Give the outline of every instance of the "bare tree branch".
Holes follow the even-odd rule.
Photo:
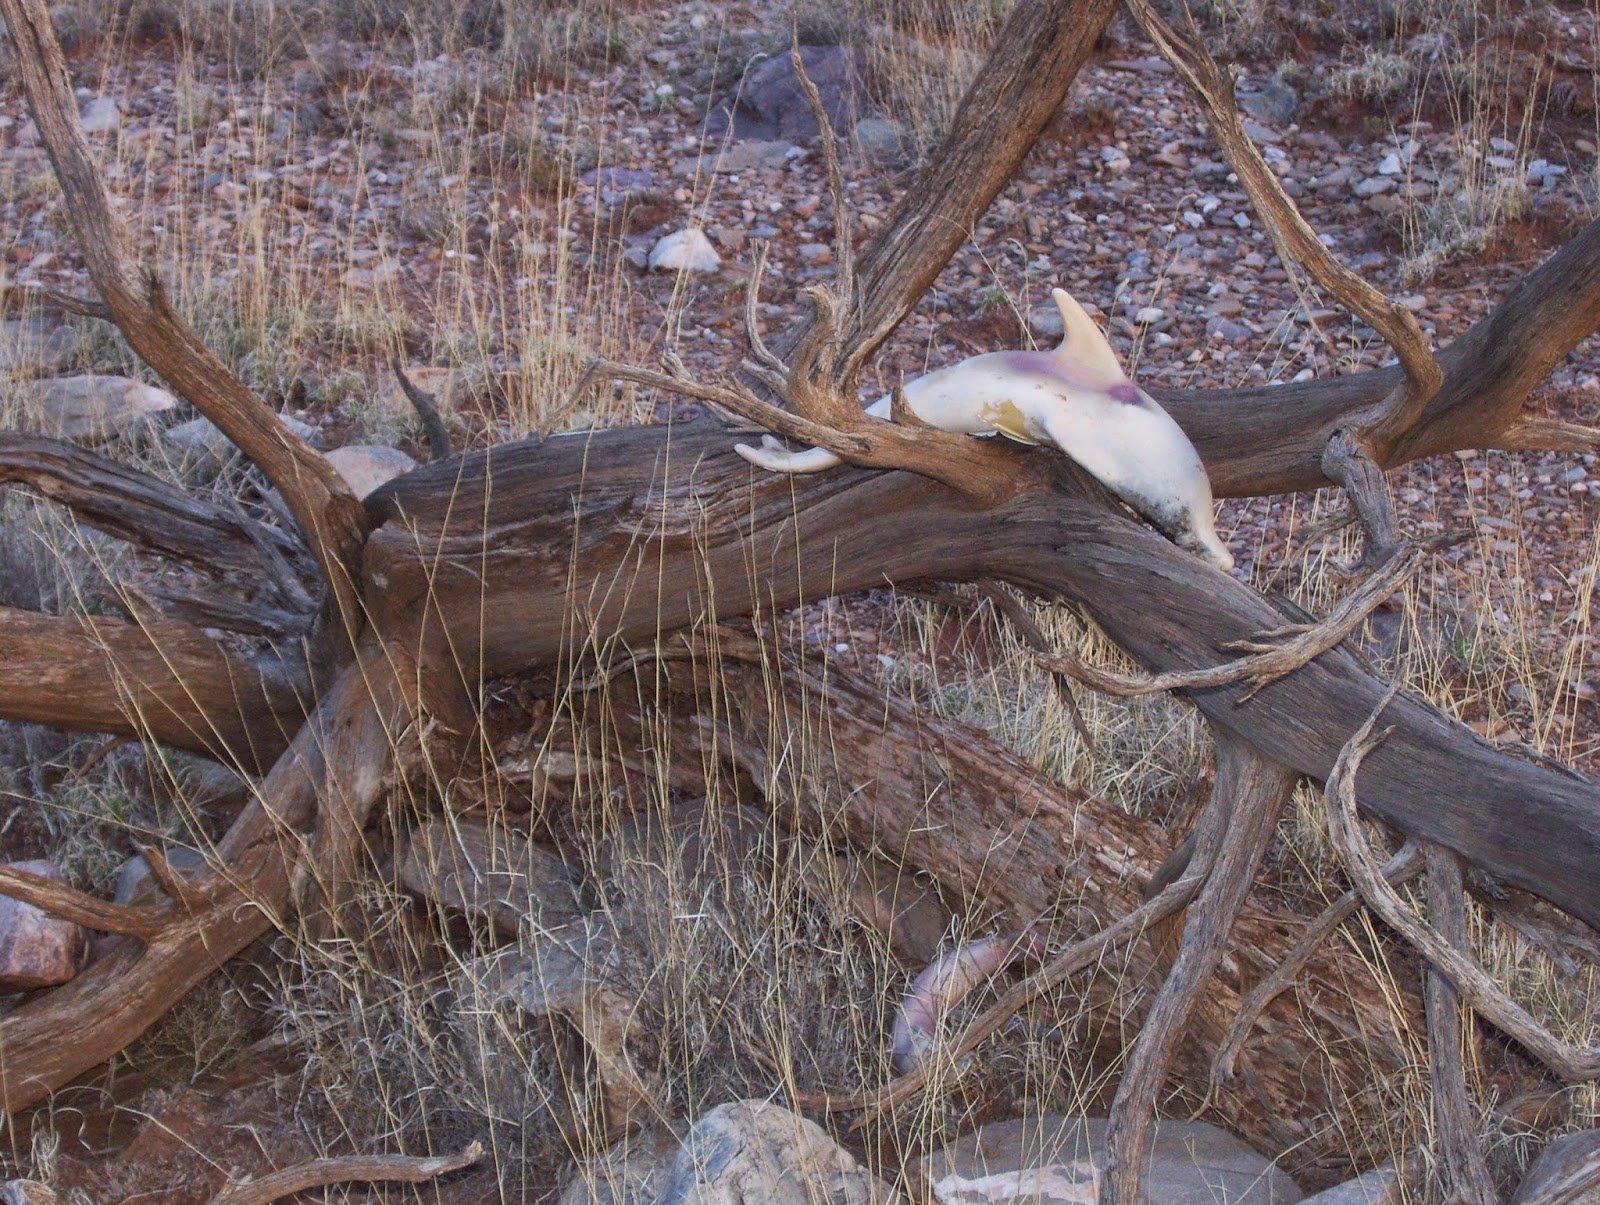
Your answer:
[[[44,0],[0,0],[0,8],[13,42],[18,75],[64,196],[67,214],[91,278],[121,332],[139,356],[233,441],[280,492],[326,575],[337,613],[346,625],[356,625],[354,567],[365,532],[365,515],[360,503],[329,463],[288,427],[206,346],[172,309],[157,276],[136,271],[125,252],[125,237],[84,133],[66,67]]]
[[[291,1195],[337,1184],[355,1182],[426,1183],[479,1162],[485,1151],[480,1143],[474,1142],[456,1155],[420,1157],[395,1155],[353,1156],[319,1159],[244,1182],[231,1184],[211,1199],[211,1205],[266,1205]]]

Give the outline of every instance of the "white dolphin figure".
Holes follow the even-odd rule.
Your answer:
[[[1131,507],[1177,543],[1227,572],[1235,559],[1216,533],[1210,482],[1193,444],[1165,410],[1129,379],[1098,326],[1064,289],[1051,292],[1065,323],[1063,341],[1054,351],[1003,351],[978,355],[916,379],[903,386],[906,404],[924,423],[952,432],[984,436],[1003,435],[1019,442],[1055,447],[1073,459]],[[764,435],[761,448],[738,443],[735,450],[754,465],[776,472],[809,474],[839,465],[841,458],[821,447],[792,453],[771,435]],[[884,397],[866,408],[869,415],[890,418],[892,398]]]

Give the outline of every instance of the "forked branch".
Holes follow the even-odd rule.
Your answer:
[[[18,76],[63,194],[67,215],[95,288],[109,308],[112,319],[137,354],[242,450],[280,493],[326,575],[337,612],[347,625],[356,625],[354,567],[365,533],[365,513],[359,501],[326,459],[289,428],[198,337],[173,310],[158,277],[135,267],[125,251],[125,235],[85,137],[64,59],[44,0],[0,0],[0,8],[14,45]]]
[[[1363,760],[1388,734],[1373,735],[1374,726],[1395,692],[1391,691],[1342,749],[1326,784],[1325,797],[1330,841],[1367,904],[1440,972],[1468,1005],[1507,1034],[1564,1080],[1576,1083],[1600,1078],[1600,1049],[1577,1047],[1558,1038],[1501,989],[1486,971],[1413,910],[1388,883],[1361,830],[1356,807],[1356,779]]]
[[[1178,33],[1156,12],[1151,0],[1127,0],[1128,8],[1148,36],[1193,92],[1218,144],[1262,220],[1285,266],[1300,263],[1314,281],[1377,330],[1395,350],[1404,372],[1403,382],[1366,418],[1355,424],[1366,438],[1385,448],[1410,431],[1443,383],[1444,372],[1413,313],[1385,295],[1334,257],[1300,212],[1244,129],[1234,98],[1234,81],[1209,54],[1191,23],[1187,34]]]

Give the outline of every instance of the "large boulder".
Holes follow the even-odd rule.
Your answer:
[[[76,375],[37,381],[31,387],[28,398],[35,422],[46,433],[74,442],[96,443],[115,439],[156,414],[175,409],[179,400],[168,391],[128,378],[109,375]]]
[[[988,1124],[922,1161],[934,1199],[944,1205],[985,1205],[1024,1200],[1042,1205],[1095,1205],[1104,1157],[1107,1121],[1047,1115]],[[1155,1124],[1145,1178],[1147,1199],[1166,1205],[1295,1205],[1304,1196],[1291,1178],[1240,1139],[1216,1127],[1202,1122],[1163,1120]]]
[[[788,53],[779,54],[751,67],[734,95],[710,116],[705,132],[717,138],[732,128],[734,138],[800,142],[815,137],[821,130],[802,89]],[[858,115],[862,78],[858,54],[851,48],[839,46],[804,46],[799,53],[807,75],[816,86],[825,112],[836,131],[848,131]]]
[[[654,1200],[659,1205],[864,1205],[901,1201],[901,1197],[864,1169],[819,1126],[777,1105],[756,1101],[722,1105],[701,1116],[684,1140]]]

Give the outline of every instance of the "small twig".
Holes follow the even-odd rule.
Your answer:
[[[1379,332],[1397,353],[1403,370],[1403,382],[1377,408],[1364,433],[1380,443],[1392,441],[1410,430],[1443,383],[1443,371],[1413,312],[1389,298],[1334,256],[1301,214],[1244,129],[1234,98],[1233,78],[1214,61],[1191,23],[1187,36],[1178,34],[1155,10],[1151,0],[1128,0],[1128,8],[1161,55],[1171,64],[1196,97],[1213,136],[1267,230],[1284,265],[1301,264],[1314,281]]]
[[[347,1182],[385,1182],[424,1183],[479,1162],[485,1154],[482,1145],[475,1141],[459,1153],[449,1156],[414,1157],[397,1155],[340,1157],[315,1160],[225,1188],[212,1199],[211,1205],[265,1205],[296,1193]]]
[[[1213,1080],[1228,1082],[1234,1078],[1238,1057],[1257,1020],[1272,1000],[1289,988],[1314,953],[1329,936],[1361,908],[1362,896],[1352,888],[1342,894],[1310,923],[1282,960],[1249,994],[1241,1004],[1213,1058],[1211,1072]],[[1419,847],[1409,840],[1382,869],[1387,881],[1397,885],[1410,881],[1423,871],[1423,861]]]
[[[857,1130],[872,1116],[912,1099],[940,1072],[959,1067],[959,1061],[976,1048],[1030,1002],[1063,983],[1068,977],[1108,956],[1110,952],[1186,907],[1210,872],[1223,826],[1210,808],[1200,822],[1203,832],[1199,849],[1186,874],[1151,899],[1097,933],[1071,945],[1030,976],[1009,988],[999,999],[969,1025],[959,1038],[937,1058],[875,1089],[849,1094],[794,1094],[792,1100],[795,1108],[830,1113],[859,1111],[864,1114],[852,1126]]]
[[[101,321],[115,322],[110,307],[102,301],[90,298],[81,298],[42,286],[32,285],[18,291],[24,302],[36,298],[44,308]]]
[[[758,318],[758,304],[761,285],[765,271],[769,248],[765,241],[755,244],[750,277],[746,291],[744,320],[746,340],[756,363],[746,366],[748,370],[781,393],[783,389],[758,370],[770,373],[777,382],[783,382],[787,374],[787,366],[766,344],[760,332]]]
[[[1424,986],[1434,1124],[1445,1173],[1446,1198],[1462,1205],[1499,1205],[1500,1198],[1478,1140],[1479,1127],[1470,1096],[1463,1056],[1463,1021],[1460,998],[1440,971],[1429,969]],[[1430,841],[1423,844],[1428,878],[1429,910],[1443,938],[1463,953],[1470,947],[1461,862],[1453,851]]]
[[[13,867],[0,866],[0,895],[8,896],[56,917],[76,923],[93,930],[147,940],[162,929],[168,917],[168,908],[158,905],[124,905],[98,898],[46,877]]]
[[[1098,691],[1120,697],[1136,697],[1168,691],[1209,689],[1248,680],[1253,686],[1239,701],[1246,701],[1265,685],[1298,669],[1341,643],[1386,599],[1400,588],[1424,557],[1440,545],[1438,540],[1404,545],[1357,588],[1339,602],[1326,619],[1314,625],[1292,625],[1224,646],[1250,655],[1207,668],[1150,675],[1130,675],[1089,665],[1073,654],[1057,653],[1037,657],[1041,664],[1053,671],[1065,674]],[[1282,644],[1268,645],[1262,641],[1277,635],[1290,635]]]
[[[989,601],[1002,618],[1012,626],[1024,643],[1037,654],[1050,654],[1053,648],[1026,607],[1011,593],[995,582],[985,581],[978,584],[979,594]],[[1069,716],[1075,730],[1089,752],[1095,752],[1096,744],[1074,694],[1070,676],[1059,671],[1051,670],[1051,676],[1059,697]]]
[[[449,458],[453,453],[452,440],[436,399],[430,394],[415,384],[405,373],[400,355],[396,353],[391,359],[391,368],[403,392],[419,416],[430,450],[430,461],[437,461]]]
[[[791,41],[790,60],[801,90],[819,127],[819,140],[829,187],[835,228],[834,247],[838,299],[841,311],[847,316],[852,316],[856,299],[856,276],[854,256],[854,219],[845,194],[836,133],[816,85],[810,78],[804,66],[796,27]],[[848,370],[845,378],[853,384],[854,376]]]
[[[1561,1040],[1510,998],[1478,964],[1455,948],[1433,926],[1414,912],[1385,880],[1361,829],[1356,809],[1355,780],[1363,760],[1388,734],[1372,735],[1377,720],[1399,689],[1396,685],[1344,746],[1327,780],[1324,793],[1330,841],[1367,904],[1448,979],[1467,1004],[1567,1082],[1585,1082],[1600,1078],[1600,1050],[1576,1046]]]

